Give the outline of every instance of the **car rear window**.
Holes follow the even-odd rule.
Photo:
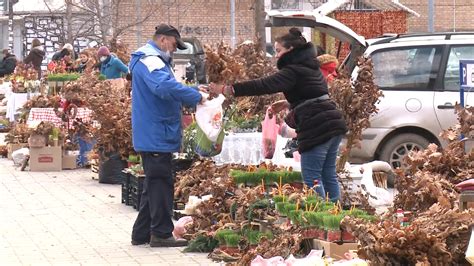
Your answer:
[[[432,73],[437,73],[439,66],[440,48],[423,46],[424,47],[400,47],[387,49],[374,52],[371,56],[374,64],[374,72],[375,82],[381,89],[404,90],[426,90],[430,89],[430,81],[432,77]]]

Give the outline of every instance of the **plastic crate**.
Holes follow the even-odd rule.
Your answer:
[[[90,165],[91,163],[91,168],[90,168],[92,173],[91,174],[91,178],[94,180],[98,180],[99,178],[99,167],[98,160],[93,159],[92,161],[91,159]]]
[[[137,210],[139,209],[140,205],[140,201],[143,190],[143,186],[144,178],[145,177],[141,176],[130,175],[130,187],[131,201],[131,205]]]
[[[126,173],[125,177],[121,185],[122,187],[121,199],[122,203],[128,206],[133,204],[132,203],[131,191],[130,182],[131,174]]]

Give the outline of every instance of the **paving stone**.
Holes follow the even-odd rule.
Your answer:
[[[0,221],[0,265],[147,265],[218,265],[207,259],[207,254],[194,254],[190,255],[182,253],[182,248],[150,248],[149,245],[133,246],[130,243],[131,230],[137,213],[132,207],[121,204],[121,185],[103,185],[90,178],[90,170],[85,169],[57,172],[21,172],[13,166],[12,162],[6,159],[0,159],[0,208],[2,212]]]

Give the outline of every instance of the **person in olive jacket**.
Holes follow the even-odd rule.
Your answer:
[[[10,53],[10,50],[8,49],[3,49],[2,54],[3,52],[3,59],[0,63],[0,77],[4,77],[5,75],[9,75],[13,73],[16,67],[17,61],[16,57],[14,54]]]
[[[336,108],[336,104],[329,98],[327,84],[321,72],[314,45],[306,40],[297,28],[291,28],[288,33],[276,39],[275,46],[278,72],[266,77],[229,85],[210,83],[210,91],[217,94],[221,93],[227,96],[251,96],[269,94],[281,92],[285,95],[287,101],[280,101],[272,104],[271,109],[273,113],[277,113],[289,107],[290,112],[284,120],[290,127],[295,128],[297,133],[298,149],[301,155],[301,165],[304,182],[308,187],[315,187],[315,191],[323,198],[328,194],[331,201],[337,201],[340,197],[340,191],[336,173],[336,161],[340,142],[347,131],[346,123],[341,112]]]
[[[29,54],[27,56],[23,61],[26,64],[31,64],[35,69],[38,73],[38,79],[42,78],[41,77],[41,68],[42,62],[45,56],[45,53],[44,48],[39,40],[35,38],[32,42],[32,47]]]

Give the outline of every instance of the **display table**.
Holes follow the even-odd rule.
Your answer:
[[[53,123],[57,128],[65,124],[61,119],[61,118],[56,115],[53,108],[31,108],[27,121],[27,125],[31,125],[40,122],[49,122]],[[85,108],[78,108],[77,114],[75,118],[69,121],[69,127],[71,128],[75,119],[80,119],[84,122],[90,122],[91,120],[92,110]]]
[[[218,164],[236,163],[246,165],[255,165],[259,164],[265,160],[262,153],[262,132],[256,132],[254,133],[231,133],[224,138],[222,152],[212,159]],[[276,146],[275,154],[272,160],[268,160],[277,165],[292,167],[298,171],[300,168],[300,163],[291,158],[285,158],[283,149],[289,139],[278,136]]]

